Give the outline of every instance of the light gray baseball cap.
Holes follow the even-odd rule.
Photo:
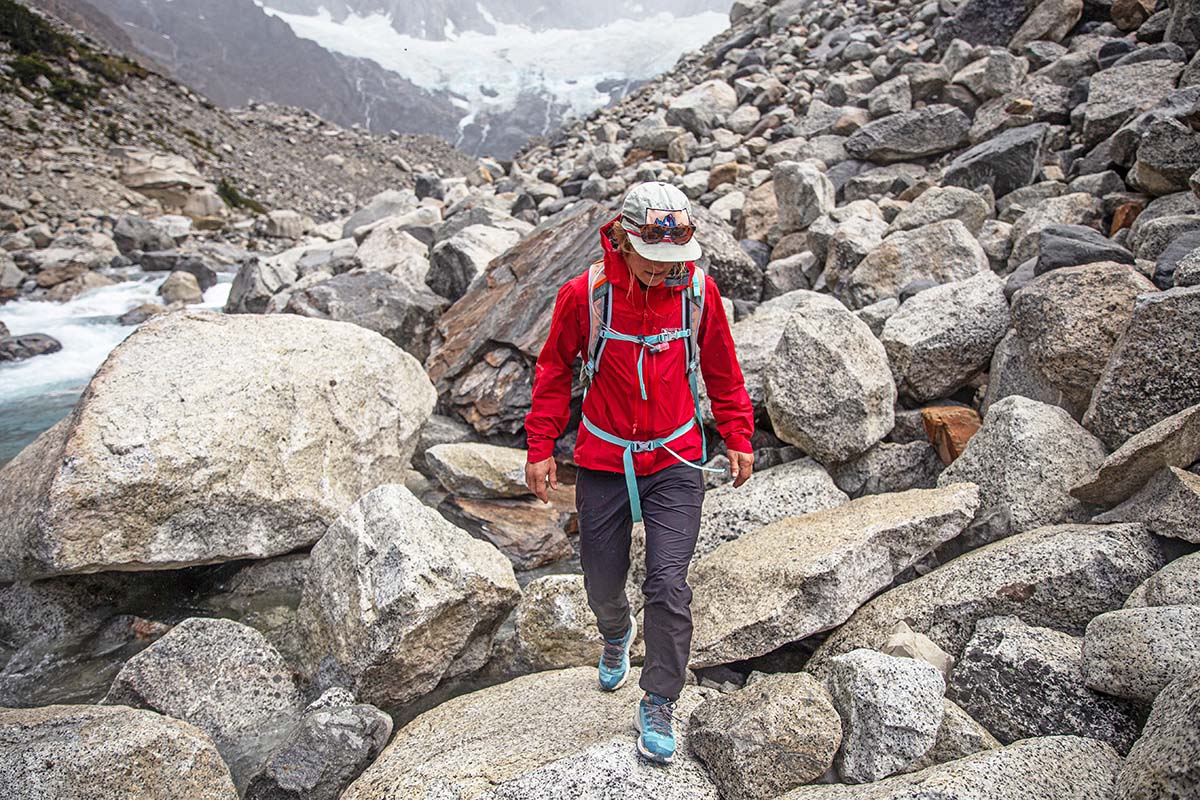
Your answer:
[[[684,226],[695,226],[690,200],[677,187],[661,182],[646,182],[635,185],[627,193],[622,207],[620,220],[629,237],[635,251],[648,260],[663,262],[695,261],[703,255],[695,235],[685,244],[681,245],[666,239],[654,244],[646,244],[640,236],[641,227],[646,224],[657,224],[667,227]]]

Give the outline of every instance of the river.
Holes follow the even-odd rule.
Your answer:
[[[7,463],[38,435],[68,414],[91,378],[110,352],[137,328],[118,324],[117,317],[142,303],[160,302],[157,290],[169,273],[128,269],[121,273],[128,279],[111,286],[95,289],[64,303],[19,299],[0,306],[0,318],[14,335],[37,333],[48,334],[62,343],[62,351],[21,361],[0,364],[0,465]],[[204,293],[203,303],[192,307],[219,310],[224,306],[234,277],[233,273],[218,273],[218,283]]]

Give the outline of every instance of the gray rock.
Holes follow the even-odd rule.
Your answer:
[[[682,127],[699,138],[706,138],[712,129],[722,123],[726,117],[738,108],[737,92],[724,80],[709,80],[672,99],[667,106],[666,117],[667,124]]]
[[[1001,197],[1036,180],[1043,164],[1049,124],[1040,123],[1007,130],[974,146],[954,159],[942,172],[943,185],[974,189],[985,184],[991,186],[996,196]]]
[[[855,316],[866,323],[876,337],[881,336],[883,328],[887,321],[898,309],[900,304],[898,298],[888,298],[859,309],[854,312]]]
[[[430,269],[430,255],[428,246],[409,232],[414,224],[414,213],[383,220],[371,226],[367,234],[353,254],[364,269],[391,273],[414,289],[419,284],[424,284]]]
[[[857,458],[836,466],[833,471],[833,478],[838,487],[851,497],[903,491],[916,488],[925,489],[935,487],[937,478],[944,466],[935,449],[926,440],[903,443],[880,442]]]
[[[1056,735],[1085,735],[1112,745],[1121,754],[1127,753],[1139,733],[1135,709],[1128,704],[1095,692],[1085,685],[1081,665],[1082,638],[1043,627],[1028,626],[1015,617],[994,617],[980,620],[955,667],[949,683],[949,695],[1002,742],[1009,744],[1020,739]]]
[[[521,237],[516,231],[484,225],[470,225],[452,236],[437,243],[431,251],[430,266],[426,281],[430,289],[445,298],[456,300],[466,293],[473,281],[484,272],[491,261],[517,243]]]
[[[766,405],[776,435],[823,462],[841,462],[860,454],[884,437],[893,426],[896,391],[883,347],[867,326],[838,302],[827,296],[805,293],[803,305],[798,305],[784,325],[780,341],[768,363],[764,378]]]
[[[491,545],[471,537],[420,502],[403,486],[385,484],[359,498],[331,527],[313,549],[297,619],[309,646],[304,667],[307,676],[320,676],[325,684],[350,686],[362,701],[389,708],[425,694],[443,679],[474,671],[487,662],[495,629],[520,597],[510,561]]]
[[[814,781],[829,770],[842,740],[842,722],[825,687],[808,674],[768,674],[742,690],[705,700],[693,713],[688,730],[691,749],[706,765],[725,798],[732,800],[769,800],[788,790]]]
[[[1111,449],[1117,448],[1128,438],[1165,418],[1200,402],[1200,360],[1191,357],[1200,347],[1200,286],[1142,295],[1136,301],[1130,322],[1118,340],[1108,363],[1097,383],[1083,421],[1084,426],[1094,433]]]
[[[851,135],[846,142],[846,150],[852,157],[878,163],[894,163],[943,153],[962,144],[970,127],[970,119],[959,109],[949,105],[935,104],[921,108],[895,114],[868,123]]]
[[[837,486],[822,466],[810,459],[805,458],[755,472],[753,481],[735,489],[729,484],[705,492],[699,533],[693,559],[697,560],[726,542],[786,517],[800,516],[840,505],[850,499]]]
[[[303,703],[290,669],[276,649],[256,630],[231,620],[190,617],[157,641],[125,663],[104,699],[106,705],[146,708],[187,722],[211,736],[239,787],[243,787],[272,750],[272,736],[280,736],[299,716]]]
[[[11,511],[0,518],[0,580],[106,569],[162,569],[284,554],[311,544],[356,497],[405,469],[436,397],[418,361],[377,334],[352,325],[283,315],[249,316],[185,310],[151,319],[118,346],[96,373],[75,413],[43,434],[0,470],[0,505]],[[287,457],[263,459],[263,441],[276,442]],[[173,389],[148,393],[146,383]],[[229,391],[235,375],[238,391]]]
[[[328,279],[302,290],[292,292],[285,309],[289,313],[315,318],[347,322],[378,332],[422,362],[427,356],[436,320],[450,304],[420,283],[409,283],[387,272],[354,270]]]
[[[1061,41],[1071,30],[1080,19],[1084,5],[1083,0],[1042,0],[1033,10],[1009,43],[1010,48],[1016,50],[1036,40]]]
[[[829,212],[834,206],[835,188],[825,174],[808,162],[785,161],[775,165],[772,170],[773,184],[778,205],[780,231],[786,233],[803,230],[819,217]]]
[[[990,750],[914,773],[897,776],[866,786],[806,786],[781,796],[778,800],[913,800],[934,796],[940,800],[1040,800],[1054,799],[1102,800],[1111,796],[1121,760],[1110,746],[1086,737],[1064,736],[1028,739],[998,750]]]
[[[822,277],[828,289],[833,290],[856,268],[861,261],[879,245],[886,230],[886,224],[881,218],[854,216],[838,225],[829,238],[826,248],[825,268]]]
[[[1177,271],[1181,264],[1186,264],[1193,259],[1192,254],[1200,249],[1200,231],[1191,231],[1176,238],[1168,244],[1158,255],[1155,261],[1153,280],[1160,289],[1168,289],[1177,284],[1175,277]]]
[[[1083,673],[1087,685],[1097,691],[1123,698],[1148,702],[1175,679],[1195,673],[1200,653],[1200,605],[1184,605],[1121,609],[1099,615],[1088,624],[1084,637],[1082,656]]]
[[[374,196],[367,205],[349,217],[342,227],[341,238],[349,238],[355,235],[356,231],[388,217],[401,215],[416,208],[418,201],[415,193],[408,190],[387,190]]]
[[[1175,287],[1188,287],[1200,285],[1200,255],[1194,250],[1176,263],[1176,269],[1173,277]]]
[[[268,212],[264,232],[266,236],[276,238],[299,239],[316,226],[313,219],[294,210],[286,209],[277,209]]]
[[[589,609],[583,575],[546,575],[527,583],[515,613],[517,644],[520,655],[536,670],[558,669],[595,664],[599,659],[603,647],[595,614]]]
[[[10,336],[0,339],[0,363],[5,362],[19,361],[38,356],[57,352],[62,350],[62,344],[55,338],[45,334],[34,333],[15,336]],[[4,473],[0,471],[0,481]]]
[[[1099,220],[1101,216],[1100,202],[1090,195],[1082,193],[1071,193],[1045,199],[1032,206],[1016,221],[1012,230],[1013,247],[1009,257],[1009,269],[1014,268],[1037,255],[1041,231],[1053,225],[1086,225]]]
[[[1036,0],[969,0],[960,7],[952,17],[942,22],[936,33],[936,39],[940,49],[945,49],[956,38],[973,45],[987,45],[1006,46],[1036,4]]]
[[[43,800],[47,798],[71,798],[75,800],[109,800],[113,798],[149,797],[158,800],[237,800],[238,796],[226,766],[209,737],[190,724],[145,710],[87,705],[54,705],[34,709],[0,709],[0,794],[11,800]]]
[[[700,762],[689,751],[686,724],[679,728],[676,760],[669,771],[641,760],[631,742],[631,716],[642,691],[638,686],[639,671],[634,668],[622,689],[611,693],[597,691],[595,666],[525,676],[451,699],[422,714],[400,730],[378,760],[344,793],[341,800],[377,800],[383,796],[508,800],[571,800],[582,797],[618,797],[633,800],[717,800],[721,796]],[[685,686],[675,713],[684,723],[709,691]]]
[[[1054,224],[1039,230],[1035,275],[1040,275],[1058,268],[1101,262],[1112,262],[1131,265],[1135,262],[1132,253],[1108,239],[1093,228],[1080,225],[1060,225]]]
[[[877,248],[863,259],[845,281],[839,285],[837,294],[852,308],[861,308],[889,297],[899,297],[906,286],[918,281],[928,281],[939,284],[962,280],[989,269],[988,259],[978,242],[962,222],[954,219],[934,223],[909,231],[900,231],[887,236]]]
[[[938,484],[943,486],[964,480],[979,484],[985,518],[996,514],[1004,521],[990,529],[979,526],[972,530],[973,538],[986,540],[1047,525],[1087,519],[1089,513],[1081,502],[1069,494],[1069,489],[1097,468],[1105,456],[1104,446],[1077,423],[1062,409],[1013,394],[990,407],[979,431],[972,437],[965,450],[938,478]]]
[[[916,772],[936,765],[958,760],[981,751],[1001,748],[1001,744],[995,737],[954,702],[944,699],[943,704],[944,713],[934,745],[919,759],[905,769],[904,772]]]
[[[196,277],[188,272],[176,271],[169,274],[157,290],[157,294],[162,297],[165,303],[173,303],[196,304],[202,302],[203,298],[201,289]]]
[[[1140,522],[1155,533],[1193,543],[1200,543],[1200,476],[1176,467],[1164,467],[1146,482],[1144,486],[1121,504],[1095,518],[1095,522]]]
[[[979,234],[991,211],[986,201],[975,191],[954,186],[942,187],[935,186],[928,189],[898,215],[891,225],[891,230],[909,230],[949,219],[956,219],[962,222],[973,235]]]
[[[1200,596],[1200,552],[1174,559],[1140,585],[1125,603],[1125,608],[1195,604],[1196,598]]]
[[[307,713],[280,748],[273,753],[263,768],[250,780],[244,795],[245,800],[337,800],[341,793],[381,752],[392,732],[392,720],[388,715],[371,705],[351,705],[347,707],[317,709]]]
[[[460,496],[485,499],[494,498],[523,497],[531,494],[525,483],[526,451],[475,442],[439,444],[428,448],[425,455],[434,475],[449,492]]]
[[[902,303],[897,311],[887,319],[880,338],[886,350],[899,393],[920,402],[925,402],[949,396],[964,386],[989,364],[995,348],[1009,327],[1010,317],[1001,279],[988,269],[965,280],[943,284],[922,291]]]
[[[1165,563],[1154,536],[1137,525],[1067,525],[1049,526],[1013,536],[962,555],[919,578],[885,592],[861,608],[820,646],[806,668],[822,676],[831,657],[860,647],[881,647],[900,621],[907,621],[913,630],[925,634],[950,654],[959,654],[971,636],[979,618],[1013,614],[1028,624],[1080,634],[1095,615],[1120,607],[1131,591]]]
[[[916,660],[885,655],[869,649],[859,649],[831,659],[828,680],[831,697],[842,719],[843,735],[836,761],[839,776],[848,783],[870,783],[896,773],[922,756],[933,746],[944,715],[943,698],[945,684],[941,673],[931,665]]]
[[[1160,692],[1156,698],[1140,738],[1131,750],[1118,776],[1115,797],[1119,800],[1149,800],[1153,798],[1183,798],[1195,795],[1200,789],[1200,726],[1196,723],[1200,715],[1200,674],[1176,679]]]
[[[1054,401],[1077,419],[1083,417],[1095,386],[1131,316],[1138,294],[1155,291],[1152,283],[1129,266],[1113,263],[1096,263],[1054,270],[1035,279],[1014,295],[1012,307],[1012,327],[1028,355],[1030,364],[1042,381],[1061,397]],[[1003,395],[993,394],[993,401]]]
[[[895,576],[959,533],[969,523],[978,506],[976,487],[966,483],[943,488],[864,497],[834,508],[780,520],[724,544],[701,559],[692,569],[694,633],[692,647],[692,667],[712,666],[757,656],[842,623],[868,597],[891,583]]]
[[[713,278],[724,298],[749,300],[757,302],[761,299],[763,284],[763,273],[761,268],[741,247],[730,226],[710,211],[698,205],[692,209],[697,228],[696,237],[703,251],[703,257],[695,264]]]
[[[869,110],[873,118],[882,118],[893,114],[911,111],[913,101],[910,78],[906,75],[900,75],[880,84],[870,92],[867,98]]]
[[[1160,59],[1101,70],[1091,77],[1082,132],[1086,142],[1093,145],[1115,133],[1127,119],[1156,105],[1173,91],[1184,65],[1173,61]]]
[[[175,240],[163,226],[145,218],[126,214],[119,218],[113,230],[113,239],[122,254],[128,254],[135,250],[145,252],[168,250],[175,248]]]
[[[1129,174],[1130,184],[1157,196],[1187,190],[1189,177],[1200,167],[1200,155],[1196,152],[1200,143],[1200,135],[1177,118],[1160,118],[1149,122],[1137,143],[1136,160]]]

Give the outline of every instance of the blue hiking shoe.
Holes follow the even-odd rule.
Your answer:
[[[636,622],[631,615],[629,629],[623,638],[613,640],[605,639],[602,653],[599,664],[599,683],[601,688],[606,691],[614,691],[620,688],[625,682],[630,669],[630,653],[636,634]]]
[[[637,742],[638,753],[656,763],[669,764],[673,761],[676,745],[674,733],[674,718],[675,702],[654,694],[647,694],[639,703],[636,719],[636,725],[640,735]]]

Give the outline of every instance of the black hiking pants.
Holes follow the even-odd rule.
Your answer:
[[[687,583],[688,568],[697,541],[705,486],[701,471],[679,463],[637,479],[646,534],[646,579],[641,588],[645,599],[643,635],[646,651],[640,682],[642,690],[677,700],[685,681],[692,634],[691,590]],[[597,617],[600,634],[609,640],[623,636],[629,627],[630,607],[625,588],[630,561],[632,518],[624,474],[579,468],[576,489],[581,557],[589,606]]]

